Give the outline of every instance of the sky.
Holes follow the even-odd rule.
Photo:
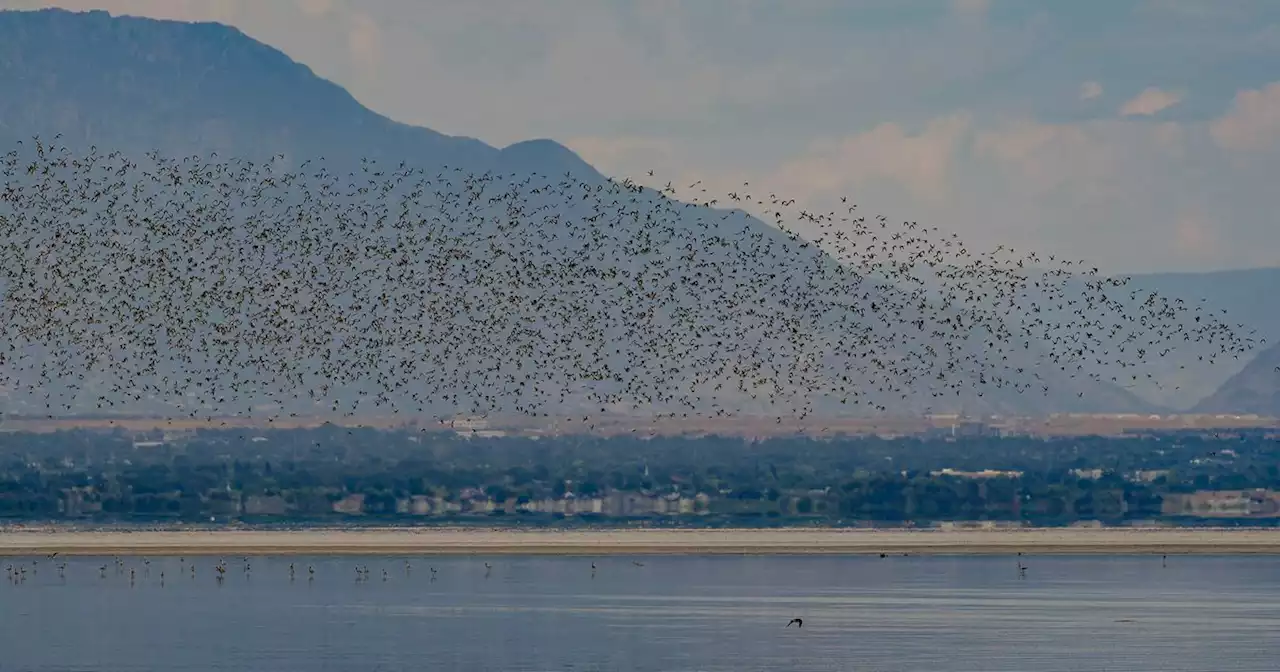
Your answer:
[[[778,0],[0,0],[0,7],[92,9],[160,18],[225,22],[279,49],[346,88],[368,107],[393,119],[501,145],[532,138],[555,138],[610,176],[672,180],[679,188],[700,179],[716,194],[739,190],[746,183],[825,211],[846,195],[864,214],[916,221],[956,232],[974,245],[991,248],[999,244],[1094,261],[1108,271],[1203,270],[1280,265],[1280,223],[1274,203],[1280,166],[1280,3],[1269,0]]]

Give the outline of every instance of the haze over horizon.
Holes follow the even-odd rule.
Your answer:
[[[536,2],[485,6],[459,1],[360,3],[337,0],[170,2],[151,0],[2,1],[0,9],[62,8],[229,24],[275,47],[351,91],[359,101],[396,120],[501,145],[543,136],[563,143],[607,175],[703,183],[712,193],[726,193],[747,181],[819,209],[845,193],[869,212],[941,226],[982,247],[1010,246],[1089,260],[1109,272],[1196,271],[1280,265],[1280,228],[1266,218],[1270,174],[1280,163],[1280,6],[1263,2],[1195,3],[1168,1],[1047,3],[971,0],[904,5],[876,1],[746,4],[725,2],[597,3]]]

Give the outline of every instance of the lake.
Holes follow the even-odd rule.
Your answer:
[[[0,670],[215,671],[575,670],[710,671],[787,670],[965,672],[1031,671],[1272,672],[1280,667],[1280,557],[1125,557],[643,557],[347,557],[225,557],[225,579],[215,579],[217,558],[78,558],[63,559],[4,558],[0,565],[26,568],[25,575],[0,582]],[[792,618],[803,618],[803,628],[786,627]]]

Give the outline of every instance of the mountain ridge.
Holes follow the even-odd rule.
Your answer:
[[[1248,414],[1275,417],[1280,417],[1280,343],[1276,343],[1259,353],[1238,372],[1229,378],[1211,394],[1194,407],[1193,412],[1208,414]]]
[[[1190,303],[1201,302],[1216,312],[1226,310],[1225,316],[1228,321],[1256,331],[1258,337],[1266,340],[1252,354],[1259,358],[1269,345],[1280,342],[1280,278],[1280,267],[1257,267],[1203,272],[1170,272],[1135,274],[1128,275],[1130,287],[1146,291],[1156,291],[1165,296],[1179,297]],[[1240,373],[1253,358],[1220,358],[1210,363],[1211,349],[1197,348],[1195,343],[1181,347],[1178,355],[1164,362],[1159,376],[1164,390],[1146,388],[1139,391],[1145,400],[1181,411],[1193,411],[1225,385],[1230,378]]]
[[[447,135],[428,128],[399,122],[367,108],[337,83],[317,75],[310,67],[230,26],[214,22],[181,22],[112,14],[103,10],[80,12],[59,9],[0,11],[0,89],[12,93],[0,102],[0,138],[10,141],[61,134],[64,144],[118,148],[142,145],[170,156],[209,153],[263,159],[278,153],[304,160],[321,154],[340,159],[383,158],[409,154],[430,155],[441,164],[475,171],[516,169],[516,165],[538,160],[599,174],[567,147],[550,139],[524,141],[498,148],[471,137]],[[127,111],[100,104],[124,101],[129,108],[145,107],[147,123],[121,124]],[[256,127],[255,139],[237,141],[247,129]],[[91,109],[74,101],[97,96]],[[49,50],[50,43],[76,46]],[[358,134],[363,142],[342,142]]]
[[[0,119],[12,122],[0,129],[0,141],[61,134],[63,144],[78,146],[96,145],[181,156],[210,153],[263,159],[280,153],[295,162],[318,156],[351,163],[367,157],[394,162],[416,157],[429,164],[473,172],[538,172],[553,177],[567,172],[604,180],[603,176],[566,146],[549,139],[524,140],[499,148],[467,136],[453,136],[392,120],[363,106],[341,86],[318,76],[308,67],[230,26],[212,22],[188,23],[112,15],[105,11],[77,12],[54,10],[0,12],[0,86],[8,95],[0,101]],[[1092,402],[1092,392],[1077,404],[1075,390],[1052,403],[1010,399],[1041,410],[1083,410],[1080,404],[1100,406],[1096,410],[1123,412],[1147,410],[1153,406],[1118,386],[1087,384],[1079,390],[1095,389],[1106,402]],[[775,228],[752,218],[772,236],[782,235]],[[75,48],[49,49],[49,44],[73,44]]]

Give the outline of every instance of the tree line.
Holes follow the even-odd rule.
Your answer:
[[[892,439],[848,437],[825,440],[797,437],[752,441],[726,437],[468,437],[446,432],[394,431],[327,426],[313,429],[200,431],[167,438],[161,433],[74,431],[0,434],[0,516],[13,520],[339,521],[497,518],[513,521],[637,519],[695,524],[757,521],[794,524],[923,523],[939,521],[1015,521],[1034,524],[1065,524],[1079,521],[1186,520],[1167,505],[1170,499],[1196,492],[1280,488],[1280,443],[1264,433],[1231,434],[1195,433],[1124,437],[925,437]]]

